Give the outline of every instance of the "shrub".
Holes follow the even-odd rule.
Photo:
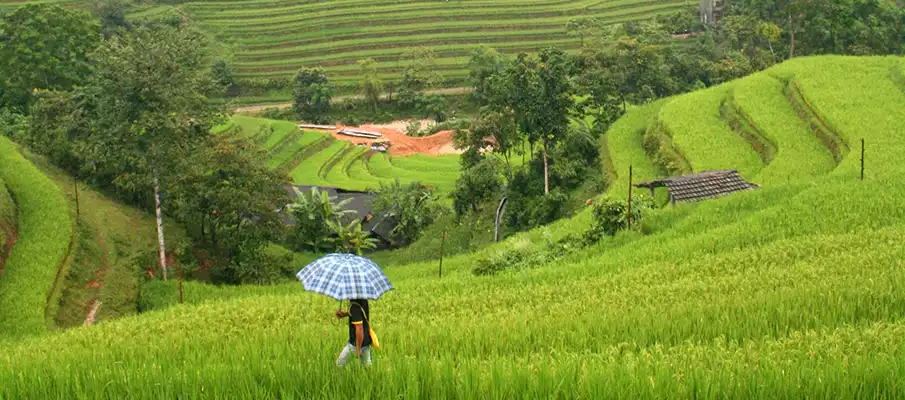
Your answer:
[[[296,189],[296,200],[288,206],[295,220],[295,224],[290,234],[289,241],[293,248],[300,251],[308,250],[318,252],[329,250],[333,248],[332,232],[328,222],[338,223],[341,218],[353,212],[343,208],[352,200],[348,199],[337,202],[335,197],[329,195],[326,191],[322,191],[315,186],[308,192],[302,192]]]
[[[415,137],[421,136],[421,125],[420,121],[416,120],[411,120],[407,125],[405,134],[408,136]]]
[[[473,275],[483,276],[494,275],[505,270],[522,270],[550,264],[562,258],[583,248],[585,244],[583,239],[573,234],[567,235],[555,242],[549,239],[549,234],[545,231],[545,244],[541,245],[525,242],[519,242],[508,248],[477,259],[477,265],[472,271]]]
[[[567,195],[559,190],[553,188],[547,196],[542,194],[527,196],[519,194],[513,194],[509,199],[509,204],[507,207],[507,215],[509,215],[509,224],[514,228],[521,230],[548,224],[561,217],[565,206],[569,199]]]
[[[592,215],[592,225],[586,236],[586,240],[590,243],[599,241],[602,236],[614,236],[617,232],[628,228],[628,207],[627,202],[613,199],[608,197],[604,197],[594,203]],[[654,200],[648,196],[640,195],[632,196],[631,215],[633,226],[639,226],[639,223],[650,210],[654,209]]]
[[[438,199],[432,190],[418,182],[414,182],[404,185],[397,180],[391,184],[381,183],[374,206],[376,212],[387,213],[389,218],[393,219],[395,224],[390,233],[393,237],[396,245],[402,245],[410,243],[417,239],[421,232],[435,220],[442,211]]]

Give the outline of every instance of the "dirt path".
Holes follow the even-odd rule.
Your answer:
[[[109,250],[106,245],[103,232],[99,230],[98,235],[98,245],[102,252],[102,262],[101,269],[96,272],[95,279],[88,283],[88,287],[96,289],[95,295],[91,303],[90,310],[85,319],[84,325],[93,325],[95,322],[97,312],[101,304],[99,297],[104,285],[105,278],[109,265]]]
[[[278,104],[269,104],[252,106],[240,107],[234,110],[235,113],[255,113],[270,108],[284,109],[292,107],[292,103],[280,103]],[[462,94],[471,92],[472,89],[467,87],[459,87],[457,88],[449,88],[424,91],[425,94]],[[349,96],[340,96],[333,98],[333,102],[342,102],[351,99],[357,99],[361,97],[360,95],[351,95]]]
[[[95,321],[96,314],[98,310],[101,303],[98,299],[94,299],[92,302],[91,308],[86,319],[84,324],[87,325],[93,325]]]

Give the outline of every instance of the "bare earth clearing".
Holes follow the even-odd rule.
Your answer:
[[[415,154],[421,154],[437,156],[447,154],[461,154],[462,150],[454,149],[453,142],[454,131],[448,130],[424,137],[411,137],[404,133],[409,121],[395,121],[388,124],[366,124],[359,126],[347,126],[337,125],[336,129],[332,129],[329,131],[334,138],[352,143],[369,145],[373,143],[375,139],[348,136],[337,133],[343,129],[348,128],[383,134],[382,138],[389,140],[392,144],[388,151],[391,156],[405,156]],[[423,129],[431,125],[434,121],[428,120],[420,120]]]

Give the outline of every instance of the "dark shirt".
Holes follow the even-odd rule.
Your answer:
[[[356,346],[356,339],[355,326],[360,323],[363,327],[363,336],[362,347],[366,346],[370,346],[371,342],[369,331],[369,320],[371,316],[369,310],[368,301],[361,299],[351,300],[349,322],[349,343]]]

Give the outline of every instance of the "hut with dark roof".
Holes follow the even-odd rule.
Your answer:
[[[648,188],[653,198],[655,188],[664,187],[668,189],[670,202],[672,205],[683,202],[692,202],[724,196],[736,192],[756,189],[760,186],[745,181],[736,170],[720,170],[716,171],[708,171],[695,174],[675,177],[664,178],[636,184],[634,186],[640,188]]]

